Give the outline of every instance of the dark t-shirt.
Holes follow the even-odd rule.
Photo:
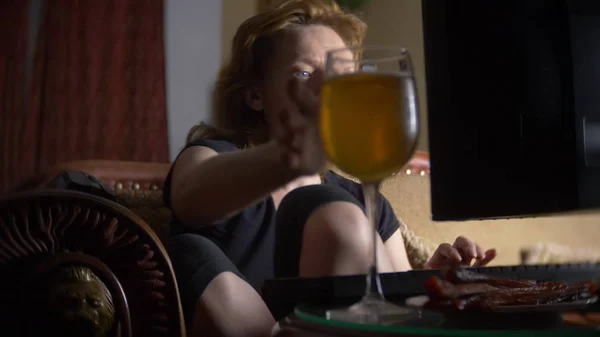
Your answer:
[[[236,215],[224,221],[210,226],[191,228],[179,221],[173,212],[172,229],[172,235],[187,233],[196,233],[207,237],[222,249],[252,286],[259,290],[265,280],[273,277],[273,262],[275,231],[275,220],[276,208],[271,197],[267,197],[262,201],[245,209]],[[399,228],[399,222],[386,198],[380,195],[378,207],[378,231],[384,242]],[[364,208],[364,200],[361,185],[330,171],[324,175],[324,183],[334,185],[344,189],[361,202]],[[202,146],[210,148],[219,153],[234,151],[238,150],[231,142],[218,140],[200,140],[188,144],[184,150],[193,146]],[[167,206],[171,207],[171,171],[166,178],[164,186],[164,201]],[[203,226],[208,224],[197,224]]]

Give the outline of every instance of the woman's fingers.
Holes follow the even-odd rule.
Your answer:
[[[466,266],[470,266],[473,260],[480,260],[484,258],[485,254],[482,248],[469,239],[460,235],[455,241],[453,245],[454,248],[457,249],[462,258],[461,264]]]
[[[461,262],[462,258],[458,250],[453,247],[449,244],[445,243],[439,246],[429,261],[426,265],[426,268],[438,268],[443,266],[452,265],[456,265]]]
[[[453,245],[445,243],[439,246],[425,267],[428,268],[436,268],[457,266],[460,265],[464,267],[481,267],[486,265],[496,257],[496,250],[492,249],[485,251],[477,244],[470,240],[461,236],[456,239]],[[474,264],[471,263],[475,260]]]
[[[474,243],[470,240],[463,236],[458,236],[460,237],[457,237],[453,245],[452,246],[459,251],[460,254],[463,258],[463,260],[468,259],[472,259],[476,257],[477,255],[477,250]]]
[[[318,116],[319,108],[319,99],[317,95],[301,81],[297,79],[292,79],[288,84],[288,93],[291,99],[296,105],[298,108],[298,112],[305,117],[314,118]]]
[[[485,252],[485,256],[483,259],[479,260],[474,263],[473,267],[481,267],[485,266],[490,262],[496,257],[496,250],[494,249],[490,249],[486,251]]]
[[[304,85],[303,82],[296,79],[291,79],[287,84],[286,92],[287,96],[284,100],[284,108],[279,119],[281,120],[279,133],[283,134],[278,138],[283,142],[287,151],[296,152],[299,157],[305,146],[305,139],[307,130],[315,126],[316,121],[310,118],[318,109],[318,99],[315,94]]]
[[[296,128],[297,121],[295,117],[299,114],[297,105],[292,97],[291,92],[293,83],[291,80],[288,84],[288,89],[286,94],[283,98],[283,107],[277,114],[274,119],[275,124],[272,127],[272,131],[274,136],[280,143],[286,147],[291,147],[294,140],[294,128]]]

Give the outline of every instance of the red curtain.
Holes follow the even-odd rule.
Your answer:
[[[25,61],[27,49],[27,1],[21,0],[2,0],[0,4],[0,195],[14,182],[15,176],[20,167],[18,147],[19,134],[22,130],[20,123],[23,113],[22,108],[25,80]]]
[[[100,1],[55,0],[45,2],[38,45],[25,112],[20,122],[25,124],[21,138],[21,165],[20,178],[30,178],[45,168],[67,161],[87,159],[99,159],[162,162],[168,162],[167,118],[165,96],[165,73],[163,29],[163,0],[106,0]]]

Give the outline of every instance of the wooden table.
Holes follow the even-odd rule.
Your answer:
[[[338,327],[325,326],[317,323],[304,320],[294,315],[290,315],[279,322],[273,333],[273,337],[330,337],[334,336],[338,337],[395,337],[399,336],[408,337],[417,337],[434,336],[429,334],[399,333],[359,331],[348,329],[341,329]],[[562,332],[551,330],[543,332],[543,336],[562,336],[566,337],[573,336],[600,336],[600,313],[568,313],[562,315],[563,322],[571,325],[578,330],[563,330]],[[479,335],[483,337],[506,335],[508,337],[539,336],[541,331],[522,331],[518,332],[510,331],[499,332],[491,334],[487,333]],[[476,331],[472,331],[465,330],[465,334],[453,333],[447,336],[463,336],[468,337],[477,336]],[[590,327],[590,329],[585,329],[585,327]]]

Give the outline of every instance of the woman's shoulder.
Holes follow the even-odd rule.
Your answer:
[[[165,179],[163,186],[163,198],[166,205],[170,208],[171,206],[171,186],[173,173],[173,169],[178,160],[183,152],[191,147],[200,146],[211,148],[213,150],[218,153],[229,152],[234,151],[238,149],[234,144],[230,142],[225,140],[213,139],[200,139],[189,142],[180,152],[173,162],[169,171]]]

